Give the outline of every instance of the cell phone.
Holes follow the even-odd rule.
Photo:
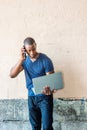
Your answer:
[[[24,55],[26,59],[26,50],[24,44],[23,47],[25,50]]]

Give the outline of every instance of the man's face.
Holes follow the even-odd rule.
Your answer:
[[[33,45],[25,44],[25,48],[27,53],[31,58],[35,58],[36,54],[37,54],[36,49],[36,44],[35,43],[31,44]]]

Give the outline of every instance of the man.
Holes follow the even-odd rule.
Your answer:
[[[51,59],[47,56],[45,54],[39,53],[36,50],[36,43],[34,39],[30,37],[29,37],[24,40],[24,45],[21,50],[20,58],[16,65],[11,69],[10,73],[10,77],[13,78],[17,76],[23,69],[25,73],[26,85],[26,86],[28,90],[28,100],[29,114],[29,118],[32,126],[32,130],[41,130],[41,123],[42,121],[43,129],[44,130],[53,130],[52,124],[53,122],[53,99],[52,94],[54,91],[55,90],[51,91],[49,86],[43,86],[44,88],[40,94],[36,95],[35,95],[34,91],[34,87],[32,83],[32,78],[33,78],[54,73],[54,68]]]

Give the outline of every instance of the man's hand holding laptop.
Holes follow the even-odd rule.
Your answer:
[[[46,95],[50,95],[56,92],[58,90],[55,89],[51,90],[49,86],[45,86],[42,91],[41,93]]]

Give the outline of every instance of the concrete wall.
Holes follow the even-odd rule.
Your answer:
[[[87,104],[86,100],[83,104],[80,100],[73,100],[63,99],[59,99],[55,101],[54,102],[53,120],[53,124],[54,130],[87,130]],[[28,112],[27,100],[22,99],[16,100],[18,99],[13,100],[9,99],[11,100],[0,100],[0,130],[31,130],[31,126],[29,121]]]
[[[21,47],[24,39],[28,36],[34,37],[37,43],[38,47],[38,51],[45,53],[52,59],[55,67],[55,71],[62,71],[64,74],[64,80],[65,86],[64,90],[60,91],[56,93],[55,97],[68,97],[68,98],[72,97],[74,98],[87,97],[87,75],[86,71],[87,67],[87,43],[86,45],[87,39],[87,0],[49,0],[51,1],[43,0],[0,0],[0,98],[4,99],[19,98],[27,98],[27,91],[25,86],[25,82],[24,75],[22,72],[16,79],[13,79],[13,80],[9,78],[9,72],[11,67],[18,61]]]

